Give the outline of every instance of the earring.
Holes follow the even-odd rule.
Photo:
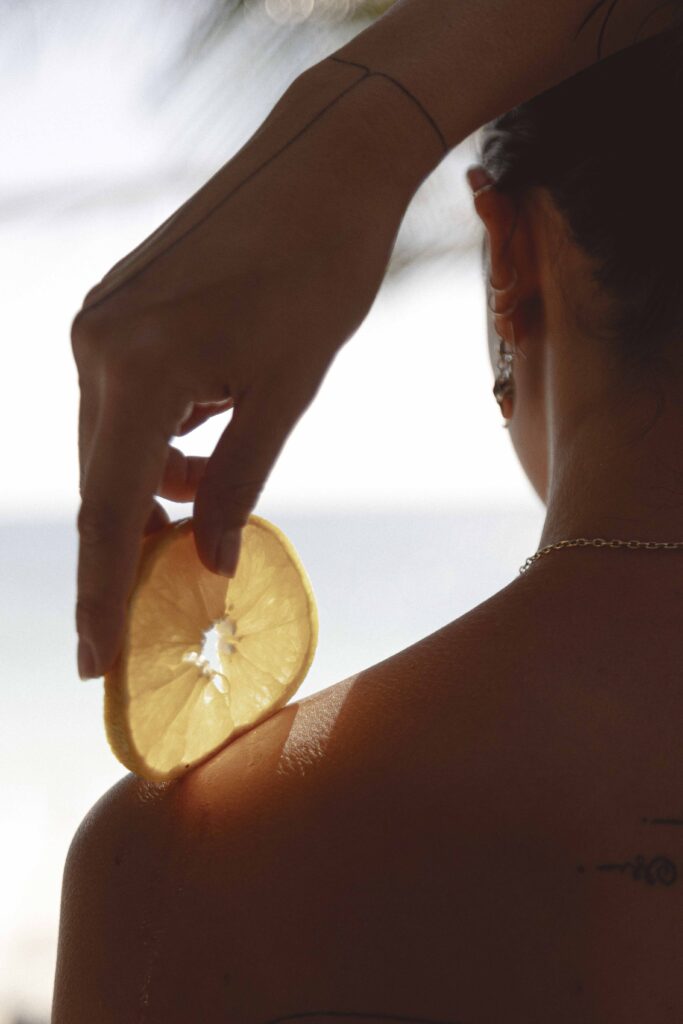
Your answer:
[[[494,322],[494,327],[499,339],[499,345],[497,369],[493,393],[502,411],[505,397],[514,402],[515,388],[513,373],[514,356],[518,349],[515,344],[514,331],[514,325],[511,320],[509,325],[512,335],[511,349],[506,348],[506,340],[499,334]],[[513,268],[513,280],[503,288],[494,287],[489,276],[489,285],[491,293],[488,300],[488,307],[493,316],[508,319],[518,306],[518,298],[508,307],[499,311],[493,307],[498,297],[504,296],[516,286],[518,279],[516,269]],[[507,419],[502,427],[507,428],[510,423]]]
[[[513,377],[514,347],[510,351],[505,348],[506,340],[499,336],[499,344],[497,368],[497,373],[493,389],[493,394],[502,412],[504,400],[508,398],[514,403],[515,391],[515,385]],[[510,422],[506,420],[501,426],[508,428]]]

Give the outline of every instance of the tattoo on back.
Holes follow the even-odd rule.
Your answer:
[[[678,880],[678,868],[675,862],[669,857],[660,853],[648,859],[640,853],[629,860],[618,862],[611,862],[595,865],[595,870],[603,872],[616,872],[623,874],[630,871],[632,880],[636,882],[644,882],[651,886],[661,885],[667,887],[673,886]],[[683,827],[683,818],[674,817],[670,818],[650,818],[642,817],[640,823],[656,826]],[[587,871],[585,865],[577,865],[577,872],[583,874]]]

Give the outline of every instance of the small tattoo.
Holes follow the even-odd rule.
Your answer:
[[[430,123],[438,136],[445,153],[449,153],[449,146],[440,128],[432,116],[413,94],[397,79],[382,71],[373,70],[363,64],[335,56],[328,57],[328,59],[347,64],[363,69],[366,73],[366,77],[379,76],[386,78],[394,84],[408,96],[421,111],[426,118]]]
[[[602,57],[602,51],[603,43],[609,21],[620,0],[597,0],[592,5],[590,9],[582,20],[575,34],[575,40],[583,30],[598,12],[602,12],[606,4],[609,4],[599,32],[597,43],[597,58],[598,62]]]
[[[603,872],[614,871],[624,872],[631,871],[633,881],[643,881],[652,886],[659,884],[669,887],[678,881],[678,872],[676,864],[669,858],[663,855],[657,855],[648,862],[642,854],[638,854],[633,860],[620,863],[608,863],[597,865],[595,869]],[[678,827],[683,826],[683,817],[649,818],[644,816],[639,819],[641,824]],[[585,874],[587,869],[584,865],[577,865],[576,869],[578,873]]]
[[[596,865],[596,870],[603,871],[617,871],[621,872],[632,871],[633,882],[643,880],[648,884],[654,887],[657,883],[667,886],[673,885],[677,880],[677,869],[675,864],[668,858],[662,855],[655,856],[651,861],[647,862],[643,855],[639,854],[634,860],[622,863]]]

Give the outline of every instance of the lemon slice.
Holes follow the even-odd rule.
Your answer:
[[[201,762],[229,741],[287,703],[305,677],[313,659],[318,633],[317,611],[311,585],[293,546],[280,530],[260,517],[251,516],[243,531],[239,564],[232,580],[207,571],[197,556],[191,519],[171,524],[146,539],[134,588],[130,598],[123,647],[116,664],[105,677],[105,725],[108,741],[116,757],[129,769],[147,779],[157,781],[174,778]]]

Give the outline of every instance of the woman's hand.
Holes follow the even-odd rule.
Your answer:
[[[198,554],[208,568],[231,576],[237,562],[240,532],[288,435],[312,399],[337,351],[362,323],[381,284],[400,223],[412,194],[441,156],[438,141],[410,99],[383,78],[366,80],[357,68],[327,60],[297,78],[250,141],[207,184],[88,293],[71,331],[81,390],[79,438],[82,494],[78,583],[79,668],[83,678],[107,671],[119,651],[127,598],[134,578],[142,534],[165,519],[153,496],[193,501]],[[234,415],[209,459],[187,458],[170,444],[171,438],[232,404]]]

